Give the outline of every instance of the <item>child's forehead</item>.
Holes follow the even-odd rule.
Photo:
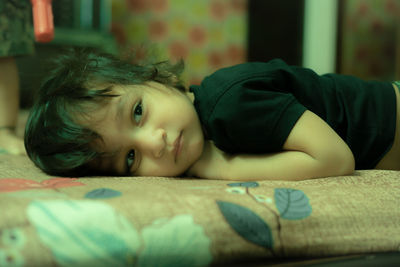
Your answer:
[[[140,96],[144,94],[150,93],[151,94],[157,92],[166,92],[171,91],[171,88],[167,88],[167,86],[163,84],[156,82],[152,81],[148,81],[141,84],[123,85],[113,85],[112,88],[112,93],[116,94],[125,95],[127,94],[133,96]]]
[[[153,91],[158,90],[164,85],[154,82],[144,82],[146,83],[138,84],[134,84],[126,85],[120,84],[112,85],[111,87],[113,95],[114,94],[119,94],[121,95],[128,94],[132,95],[133,94],[139,95],[144,93]]]
[[[117,84],[111,86],[111,92],[114,94],[120,94],[120,95],[128,93],[135,93],[139,91],[141,86],[136,84],[128,85]]]

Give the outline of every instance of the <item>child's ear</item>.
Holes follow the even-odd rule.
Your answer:
[[[169,72],[168,73],[173,84],[179,83],[180,82],[179,78],[174,74]]]

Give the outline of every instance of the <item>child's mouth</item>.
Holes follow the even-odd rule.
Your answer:
[[[174,144],[174,150],[173,150],[175,158],[175,162],[177,162],[177,158],[180,153],[182,149],[182,135],[183,131],[181,131],[179,135],[176,140],[175,139],[173,146]]]

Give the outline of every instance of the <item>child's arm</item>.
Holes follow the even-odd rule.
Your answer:
[[[272,180],[298,180],[321,177],[345,175],[353,173],[354,169],[354,158],[351,151],[347,145],[334,131],[331,127],[315,114],[307,110],[301,117],[293,128],[284,145],[282,152],[271,154],[249,155],[230,155],[223,152],[217,148],[210,142],[206,144],[203,154],[199,161],[189,169],[188,175],[194,175],[203,178],[237,180],[259,180],[263,179]]]

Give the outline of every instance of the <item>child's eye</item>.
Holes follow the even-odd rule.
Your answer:
[[[127,169],[127,173],[129,173],[129,171],[131,168],[135,160],[135,150],[130,150],[127,155],[126,160]]]
[[[142,101],[139,101],[135,106],[133,112],[133,117],[136,123],[139,123],[141,121],[142,113]]]

